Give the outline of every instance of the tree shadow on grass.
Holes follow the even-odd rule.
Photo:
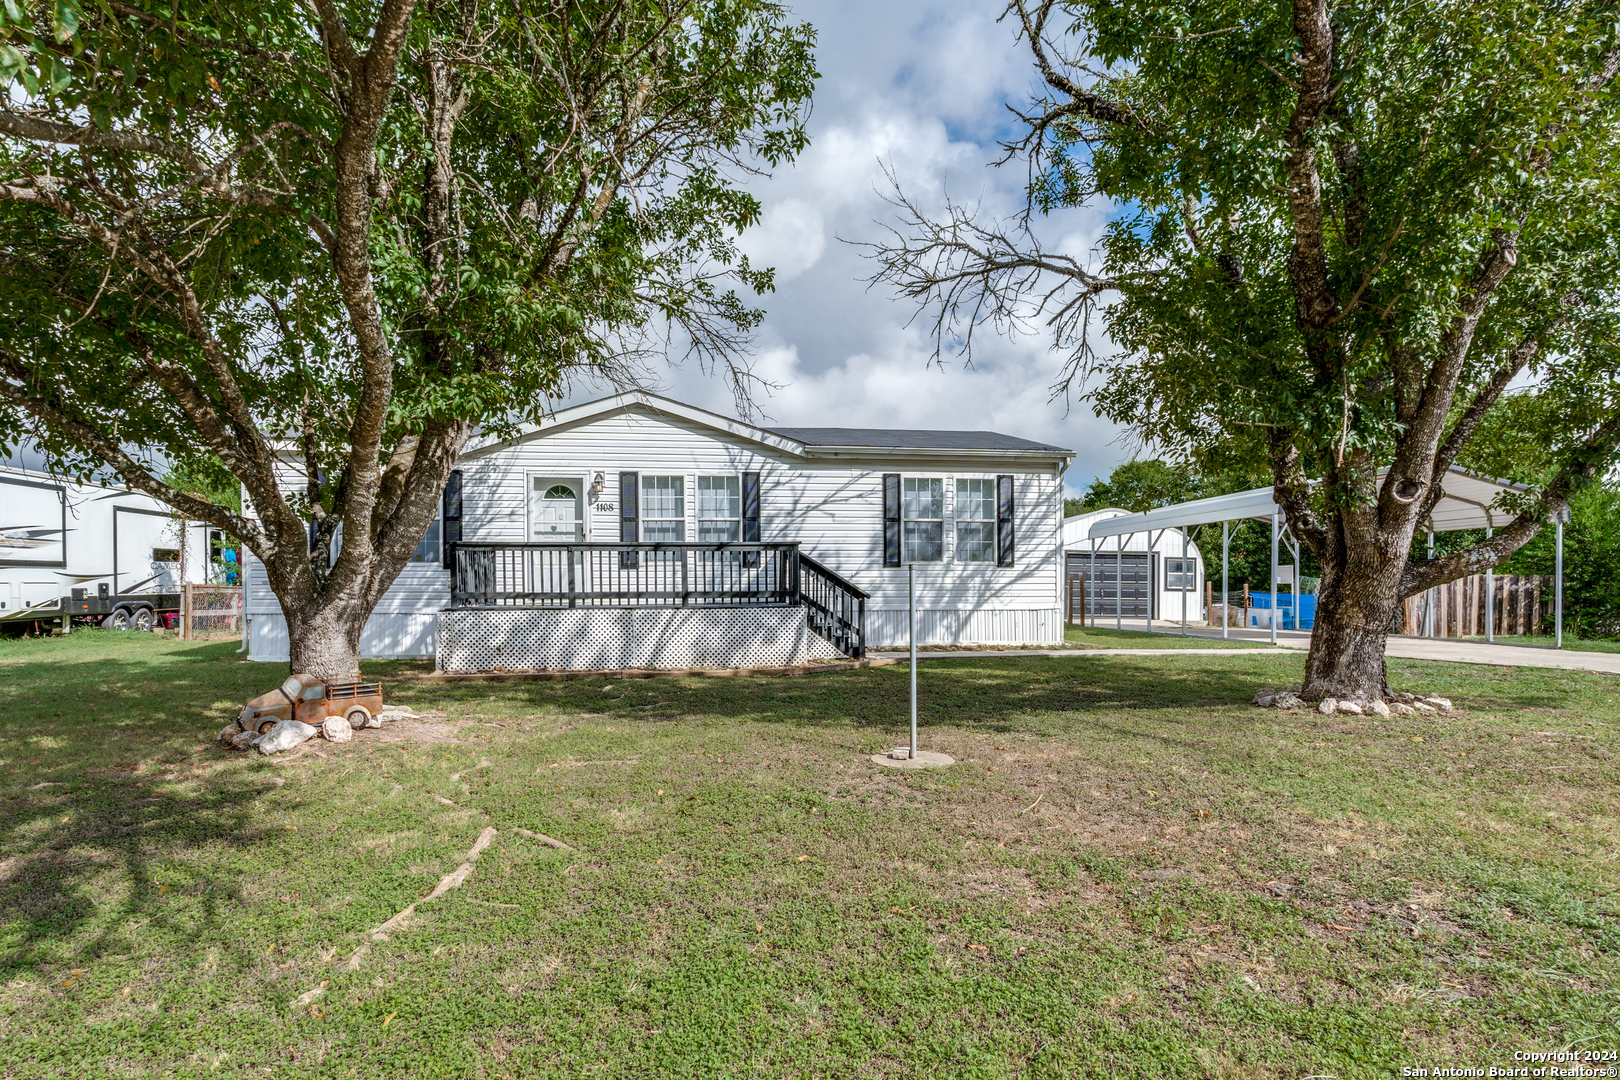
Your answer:
[[[230,642],[161,649],[139,639],[68,640],[8,646],[0,658],[0,800],[0,973],[20,972],[66,948],[75,960],[136,949],[133,934],[228,938],[223,928],[240,896],[235,872],[216,869],[239,861],[231,854],[197,869],[196,853],[222,846],[235,854],[270,838],[247,809],[272,783],[251,775],[211,778],[194,794],[174,794],[148,782],[158,770],[196,762],[198,753],[211,753],[215,734],[249,687],[278,677],[258,666],[248,672],[233,661]],[[202,904],[175,904],[189,892]]]
[[[88,961],[110,954],[147,952],[134,939],[159,935],[174,940],[212,939],[228,944],[227,924],[241,903],[239,875],[233,868],[248,849],[273,840],[276,832],[254,820],[247,807],[272,786],[268,778],[216,788],[194,796],[177,796],[137,784],[133,779],[110,780],[96,775],[97,784],[58,794],[51,788],[6,793],[5,825],[0,831],[0,929],[7,945],[0,955],[0,978],[28,970],[47,957]],[[206,869],[193,864],[197,852],[224,847],[226,854],[206,859]],[[51,946],[75,941],[68,956]],[[82,936],[89,925],[97,927],[92,935]]]

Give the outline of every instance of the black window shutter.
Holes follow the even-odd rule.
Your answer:
[[[882,474],[883,496],[883,554],[885,567],[899,567],[901,563],[901,479],[899,474]]]
[[[1009,474],[998,474],[996,483],[997,499],[997,545],[998,567],[1014,567],[1015,546],[1014,523],[1014,497],[1013,476]]]
[[[761,538],[760,521],[760,472],[742,472],[741,477],[741,541],[745,543],[759,543]],[[758,552],[744,552],[743,557],[744,565],[751,568],[758,566],[759,556]]]
[[[463,474],[461,470],[452,470],[449,475],[443,497],[441,537],[441,548],[444,568],[452,568],[453,560],[451,544],[462,541],[463,487]]]
[[[635,543],[639,541],[639,475],[635,472],[620,472],[620,516],[621,522],[620,543]],[[637,551],[620,551],[620,569],[634,569],[640,564]]]

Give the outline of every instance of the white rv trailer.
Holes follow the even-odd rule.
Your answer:
[[[0,629],[46,631],[93,623],[117,629],[150,629],[158,616],[179,609],[181,581],[206,581],[213,529],[201,523],[187,524],[187,572],[181,576],[179,523],[167,507],[146,495],[118,486],[76,483],[47,473],[0,465]]]

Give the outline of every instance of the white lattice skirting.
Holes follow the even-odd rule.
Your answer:
[[[723,668],[794,665],[839,655],[832,645],[809,630],[803,607],[759,607],[755,608],[554,610],[550,609],[458,609],[438,613],[437,668],[447,672],[487,672],[495,670],[608,670],[626,668]]]

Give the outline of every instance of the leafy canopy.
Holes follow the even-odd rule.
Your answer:
[[[770,291],[772,271],[749,265],[732,240],[759,216],[759,203],[738,185],[748,171],[788,161],[807,144],[803,123],[814,79],[813,34],[776,4],[751,0],[512,3],[292,3],[285,0],[146,0],[94,5],[63,1],[0,9],[0,79],[10,95],[0,117],[0,315],[9,327],[0,354],[10,401],[0,401],[0,445],[31,434],[60,460],[89,470],[101,456],[84,442],[95,431],[189,469],[254,473],[250,427],[274,441],[291,435],[310,470],[329,482],[309,497],[338,513],[356,453],[385,461],[418,438],[460,420],[498,431],[542,413],[573,373],[631,379],[669,344],[727,368],[741,390],[748,381],[742,351],[761,314],[743,295]],[[393,92],[377,96],[342,50],[363,54],[406,7]],[[381,113],[359,192],[347,188],[346,158],[375,98]],[[376,408],[384,426],[373,450],[357,427]]]

